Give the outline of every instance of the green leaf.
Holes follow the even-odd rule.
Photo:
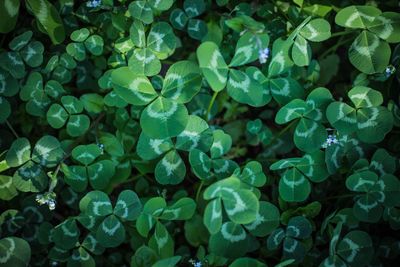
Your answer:
[[[200,74],[200,70],[198,66],[194,62],[188,61],[180,61],[173,64],[168,70],[164,80],[163,87],[161,93],[164,97],[169,98],[179,103],[187,103],[200,91],[202,82],[202,78]]]
[[[220,198],[218,198],[209,202],[209,203],[206,207],[204,213],[203,221],[208,230],[211,234],[215,234],[219,232],[221,228],[222,224],[222,206]]]
[[[294,63],[298,66],[308,66],[310,63],[311,58],[312,54],[311,48],[307,41],[300,35],[298,35],[293,45],[292,52],[292,58]]]
[[[0,32],[3,33],[7,33],[13,30],[15,27],[18,17],[20,4],[20,0],[9,0],[5,1],[0,2],[0,17],[3,18],[0,23]]]
[[[165,155],[162,160],[159,161],[155,169],[155,177],[158,182],[163,185],[168,184],[174,184],[172,185],[178,184],[182,182],[186,174],[186,169],[185,165],[183,161],[179,155],[174,149]]]
[[[259,211],[256,216],[256,219],[252,222],[243,226],[253,235],[259,237],[265,237],[278,227],[280,222],[280,213],[278,208],[272,204],[264,201],[260,201],[260,206]]]
[[[194,149],[199,149],[203,151],[208,151],[212,144],[213,138],[212,130],[209,127],[206,121],[205,121],[199,117],[194,115],[190,115],[185,130],[178,135],[176,141],[176,148],[182,150],[191,151]]]
[[[83,135],[89,128],[90,124],[90,120],[88,116],[83,114],[78,114],[80,115],[71,115],[68,121],[67,126],[67,132],[70,136],[75,137]]]
[[[177,263],[181,260],[181,256],[176,256],[172,257],[164,259],[157,261],[154,265],[153,263],[152,267],[172,267],[176,266]]]
[[[27,0],[27,4],[28,8],[32,11],[38,22],[45,30],[54,44],[59,44],[63,42],[65,38],[65,31],[63,23],[56,9],[49,1],[45,0]]]
[[[289,50],[291,46],[291,42],[287,41],[283,41],[282,39],[278,39],[273,43],[272,56],[272,57],[268,67],[268,77],[272,77],[284,73],[291,67],[292,67],[293,63],[290,59],[289,54]]]
[[[62,160],[64,156],[64,152],[57,138],[47,135],[39,139],[35,145],[33,149],[32,156],[32,160],[37,163],[43,166],[50,167],[48,168],[54,167]]]
[[[320,18],[319,18],[312,20],[305,25],[300,31],[300,35],[301,35],[306,39],[310,41],[316,42],[320,42],[330,38],[331,34],[331,28],[329,22],[324,19]]]
[[[173,147],[173,145],[170,139],[155,139],[148,137],[143,131],[140,135],[137,146],[137,152],[139,156],[143,159],[147,160],[151,160],[156,158],[168,151]]]
[[[246,253],[248,244],[248,239],[247,235],[245,231],[241,225],[230,222],[226,222],[221,226],[221,231],[210,237],[209,244],[209,248],[212,253],[226,257],[233,258],[242,256]]]
[[[123,190],[119,195],[114,210],[114,214],[124,220],[129,221],[133,221],[137,219],[142,209],[142,205],[140,200],[135,192],[131,190]]]
[[[152,76],[156,75],[160,72],[161,68],[161,62],[151,50],[147,48],[146,48],[141,49],[139,48],[134,50],[132,55],[129,59],[128,63],[129,67],[134,73],[141,74],[147,76]]]
[[[0,65],[1,65],[3,69],[7,70],[14,78],[19,79],[23,78],[26,74],[25,65],[19,53],[15,52],[7,52],[5,53],[0,53]]]
[[[247,74],[241,71],[232,69],[229,73],[229,78],[227,84],[227,91],[230,96],[235,100],[240,103],[244,103],[254,107],[260,107],[265,105],[270,100],[269,95],[257,81],[253,79]]]
[[[154,235],[150,238],[149,245],[152,248],[156,251],[161,258],[165,258],[173,256],[174,250],[174,242],[167,230],[163,224],[157,221],[156,225]]]
[[[113,71],[111,76],[112,82],[114,88],[116,93],[125,101],[131,104],[136,105],[146,105],[156,98],[157,94],[147,77],[140,75],[136,75],[132,70],[127,67],[122,67]]]
[[[379,39],[376,35],[368,31],[362,31],[359,36],[355,39],[349,49],[348,54],[350,61],[358,70],[364,73],[369,74],[379,73],[383,72],[389,63],[391,52],[390,47],[388,43]]]
[[[312,232],[312,228],[311,224],[308,219],[302,216],[297,216],[290,219],[286,230],[286,236],[295,238],[300,239],[304,239],[309,238]]]
[[[121,142],[118,138],[111,134],[106,132],[102,132],[99,137],[99,139],[100,143],[104,145],[104,150],[109,154],[116,157],[120,157],[124,155],[124,148]]]
[[[256,220],[257,214],[259,210],[259,202],[257,198],[254,193],[249,190],[241,189],[235,190],[228,188],[224,190],[226,191],[225,196],[222,197],[225,211],[232,222],[239,224],[245,224],[250,223]]]
[[[129,7],[129,12],[133,18],[135,18],[141,21],[146,24],[151,24],[153,21],[153,12],[149,5],[148,6],[147,1],[136,1],[130,3],[128,9]]]
[[[98,35],[91,35],[91,36],[87,38],[84,42],[85,46],[89,52],[96,56],[102,55],[103,51],[104,42],[102,37]]]
[[[96,232],[96,238],[103,247],[108,248],[117,247],[123,243],[125,239],[125,235],[126,235],[124,226],[122,224],[117,217],[113,215],[109,215],[109,216],[104,219],[104,220],[99,226]]]
[[[390,43],[396,43],[400,42],[400,14],[393,12],[385,12],[374,18],[372,22],[368,27],[368,29],[382,39]]]
[[[106,188],[106,187],[109,183],[110,179],[114,176],[115,172],[115,163],[114,163],[110,160],[101,160],[87,167],[87,176],[89,179],[90,184],[94,189],[98,190],[102,190]]]
[[[170,137],[174,137],[180,134],[185,128],[187,124],[189,117],[188,112],[186,108],[183,104],[178,103],[166,98],[159,97],[145,108],[142,112],[140,119],[140,123],[145,134],[152,138],[162,139]]]
[[[164,209],[164,210],[160,218],[166,220],[187,220],[191,219],[194,214],[196,210],[196,203],[193,199],[185,197],[181,198],[172,205]]]
[[[301,262],[304,258],[306,251],[305,247],[302,243],[297,240],[293,238],[288,237],[284,239],[283,246],[283,258],[286,259],[295,259],[296,261],[297,262]]]
[[[305,118],[301,118],[298,123],[294,133],[294,142],[297,148],[303,151],[308,152],[312,152],[318,150],[323,145],[327,138],[327,131],[323,125],[312,120]]]
[[[199,63],[200,68],[205,78],[212,89],[214,91],[218,92],[224,89],[227,81],[229,69],[216,44],[212,42],[204,42],[198,47],[196,52]]]
[[[34,42],[31,42],[20,51],[22,57],[27,64],[32,67],[36,67],[40,66],[43,62],[43,57],[44,47],[42,43],[37,41],[32,41]]]
[[[358,29],[366,29],[373,22],[375,18],[381,14],[381,11],[377,8],[373,6],[349,6],[340,10],[337,14],[335,18],[335,23],[343,27]]]
[[[33,35],[33,32],[31,31],[27,31],[13,38],[8,45],[11,50],[18,51],[20,50],[28,44],[31,39]]]
[[[101,151],[99,147],[98,146],[94,144],[89,144],[91,145],[80,145],[75,147],[72,151],[72,157],[79,162],[84,165],[88,165],[92,163],[97,157],[101,155]]]
[[[86,28],[83,28],[76,30],[72,32],[70,37],[72,41],[77,42],[82,42],[86,40],[89,36],[90,35],[90,31]]]
[[[194,39],[198,40],[202,40],[207,34],[208,30],[206,23],[202,20],[198,19],[189,19],[188,24],[187,31],[189,36]]]
[[[341,102],[333,102],[327,107],[326,114],[328,120],[330,124],[343,134],[350,134],[354,132],[357,128],[357,123],[356,112],[354,108],[345,103]]]
[[[296,169],[293,168],[286,171],[281,178],[279,182],[279,194],[282,199],[288,202],[300,202],[306,200],[310,193],[311,189],[310,183],[306,177]]]
[[[47,121],[50,125],[52,127],[56,129],[63,127],[68,119],[69,116],[65,109],[60,105],[56,103],[56,104],[51,105],[46,115]]]
[[[67,53],[72,56],[75,60],[80,61],[81,61],[85,60],[86,56],[86,51],[85,47],[83,43],[69,43],[66,48]]]
[[[206,8],[205,3],[203,0],[185,0],[183,6],[184,6],[184,10],[188,17],[191,18],[196,17],[200,15],[204,12]]]
[[[13,199],[16,195],[17,197],[18,193],[13,183],[13,180],[11,176],[1,175],[0,176],[0,199],[5,200],[7,201]]]
[[[185,27],[188,20],[188,18],[186,14],[182,9],[176,8],[171,12],[169,21],[173,27],[179,30],[183,30]]]
[[[112,213],[113,211],[111,203],[109,197],[104,192],[98,191],[92,191],[88,193],[81,200],[79,204],[79,207],[81,211],[91,216],[106,216]]]
[[[164,22],[156,22],[152,27],[148,35],[147,40],[147,47],[152,50],[155,55],[160,59],[165,59],[173,53],[175,49],[176,45],[176,35],[175,37],[172,27],[168,23]]]
[[[231,136],[225,133],[221,130],[215,130],[214,132],[213,130],[213,135],[214,139],[212,145],[210,149],[212,159],[217,158],[218,158],[227,153],[231,148],[232,144],[232,140]]]
[[[7,165],[11,167],[17,167],[22,165],[28,161],[30,160],[31,154],[31,146],[28,139],[26,138],[17,138],[12,144],[10,148],[7,153],[6,158]]]
[[[255,35],[250,32],[247,32],[240,37],[236,46],[235,54],[230,63],[229,66],[232,67],[244,65],[254,61],[259,58],[259,50],[262,50],[268,47],[269,43],[269,38],[268,34]]]
[[[276,250],[285,238],[285,231],[281,228],[277,228],[279,229],[274,230],[269,236],[267,240],[267,248],[270,250]]]
[[[0,260],[1,258],[0,265],[2,267],[10,266],[21,267],[28,266],[31,258],[31,249],[28,242],[23,239],[16,237],[9,237],[0,239]]]
[[[38,165],[31,161],[29,161],[18,169],[14,174],[13,179],[13,183],[18,190],[24,192],[38,192],[42,191],[47,187],[48,183],[48,178],[44,172],[40,165]]]
[[[266,177],[263,171],[262,165],[259,162],[255,161],[249,161],[245,166],[240,176],[239,176],[242,181],[252,186],[259,187],[263,186],[266,182]]]
[[[55,227],[51,233],[51,238],[54,243],[59,247],[66,250],[74,248],[79,239],[80,233],[75,220],[73,219],[68,219],[63,222]]]
[[[211,159],[205,153],[200,150],[196,149],[192,149],[189,153],[189,161],[192,168],[193,173],[200,179],[203,180],[207,179],[210,177],[211,165]]]
[[[374,253],[370,236],[366,232],[356,230],[349,233],[339,242],[337,249],[337,254],[349,264],[356,266],[362,266],[367,264],[371,259]]]
[[[147,0],[148,4],[154,9],[158,10],[159,11],[168,11],[166,10],[170,9],[174,2],[173,0],[166,0],[162,1],[154,0]]]

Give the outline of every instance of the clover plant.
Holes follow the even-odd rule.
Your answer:
[[[235,0],[1,0],[0,8],[0,267],[46,266],[217,267],[317,266],[332,267],[397,266],[400,256],[400,14],[398,1],[252,0],[241,1]]]

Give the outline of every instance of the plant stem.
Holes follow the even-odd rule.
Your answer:
[[[336,32],[331,34],[331,38],[341,36],[351,34],[355,32],[353,31],[343,31],[339,32]]]
[[[276,135],[274,137],[269,144],[271,144],[275,141],[281,136],[289,130],[297,121],[298,120],[294,120],[289,124]]]
[[[208,121],[208,117],[211,111],[213,105],[219,92],[215,91],[210,102],[205,115],[205,120]]]
[[[329,200],[336,199],[347,198],[356,196],[356,194],[343,194],[345,195],[334,196],[328,197],[324,199],[320,200],[320,202],[328,201]]]
[[[342,35],[338,42],[333,46],[328,49],[322,54],[317,58],[320,60],[325,57],[331,53],[336,51],[338,47],[348,42],[349,41],[353,40],[353,37],[343,40],[344,35]]]
[[[6,123],[9,128],[13,134],[16,138],[19,138],[18,134],[16,132],[12,126],[9,122],[10,121],[6,120]]]
[[[195,200],[197,204],[200,196],[200,194],[201,190],[204,184],[204,181],[202,180],[198,188],[196,194],[196,196]]]

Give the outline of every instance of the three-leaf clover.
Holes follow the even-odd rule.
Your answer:
[[[55,137],[46,135],[39,139],[36,143],[32,152],[31,144],[27,138],[20,138],[15,140],[12,144],[6,156],[6,161],[9,167],[19,167],[17,171],[14,174],[13,179],[13,183],[19,191],[28,192],[38,192],[44,190],[48,183],[48,178],[45,172],[45,168],[51,168],[56,166],[61,161],[65,154],[59,142]]]
[[[295,99],[290,102],[281,108],[276,115],[275,122],[279,124],[287,123],[295,119],[299,119],[294,133],[294,144],[301,150],[310,153],[320,149],[327,137],[327,132],[322,123],[326,120],[324,115],[326,107],[333,99],[331,93],[325,88],[320,87],[313,90],[307,97],[306,101],[299,99]]]
[[[326,114],[328,122],[338,130],[340,134],[350,134],[355,132],[360,141],[367,143],[377,143],[383,140],[385,136],[393,127],[393,115],[386,107],[380,106],[383,102],[383,98],[380,92],[370,88],[362,86],[355,86],[347,93],[354,106],[351,106],[343,102],[333,102],[327,107]]]
[[[102,153],[102,151],[98,145],[92,144],[87,145],[79,145],[72,150],[72,158],[82,165],[70,165],[62,164],[61,168],[65,175],[65,182],[72,187],[75,191],[80,192],[85,191],[89,182],[93,189],[100,190],[105,189],[115,172],[115,165],[110,159],[104,159],[96,160]]]
[[[400,20],[400,15],[393,12],[381,12],[381,10],[373,6],[349,6],[339,11],[336,16],[335,19],[336,24],[350,29],[361,30],[361,32],[352,43],[348,51],[348,55],[351,63],[355,67],[360,71],[367,74],[381,73],[385,70],[389,63],[391,52],[390,47],[388,43],[395,43],[400,41],[400,28],[398,24]]]
[[[267,240],[267,248],[270,250],[276,250],[283,242],[283,259],[294,259],[298,262],[302,261],[306,253],[306,247],[302,241],[310,237],[312,232],[312,227],[310,221],[306,218],[302,216],[297,216],[290,219],[286,228],[287,229],[279,228],[271,233]]]
[[[27,79],[26,83],[22,88],[20,92],[20,97],[23,101],[27,101],[26,106],[26,111],[31,115],[43,117],[46,113],[48,108],[52,102],[52,100],[56,100],[60,98],[61,95],[65,94],[65,90],[59,82],[55,80],[48,80],[44,86],[43,81],[43,76],[38,72],[31,72]]]
[[[85,114],[81,114],[84,108],[82,101],[73,96],[70,95],[61,97],[61,105],[57,103],[52,104],[46,114],[47,120],[51,127],[58,129],[62,127],[66,124],[66,128],[67,132],[70,136],[75,137],[83,135],[88,129],[90,125],[90,121],[89,117]]]
[[[180,30],[184,30],[187,26],[187,32],[190,37],[199,40],[201,40],[208,32],[206,23],[202,20],[194,18],[200,15],[205,11],[206,7],[204,0],[185,0],[183,4],[183,10],[179,8],[174,9],[170,14],[170,21],[173,27]]]
[[[37,67],[41,65],[43,61],[43,57],[44,47],[42,43],[38,41],[30,41],[33,35],[33,31],[27,31],[15,37],[9,44],[9,47],[12,51],[0,53],[0,66],[11,74],[14,78],[19,79],[23,78],[26,74],[26,68],[25,63],[29,66],[33,68]]]
[[[311,184],[309,180],[316,183],[324,181],[329,176],[325,163],[324,152],[319,150],[310,154],[306,154],[301,158],[292,158],[279,160],[270,166],[270,170],[285,170],[283,173],[279,182],[279,194],[282,199],[289,202],[300,202],[306,200],[311,192]]]
[[[86,194],[81,200],[79,204],[79,207],[82,213],[96,219],[100,220],[100,224],[92,230],[95,232],[95,237],[104,248],[116,247],[125,241],[126,231],[122,223],[125,222],[135,221],[139,216],[142,209],[142,204],[136,193],[130,190],[124,190],[119,195],[114,208],[112,206],[110,199],[104,192],[98,191],[92,191]]]

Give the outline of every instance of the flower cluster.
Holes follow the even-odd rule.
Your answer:
[[[47,204],[50,210],[54,210],[56,206],[56,202],[55,197],[56,199],[56,194],[53,192],[48,192],[43,194],[39,194],[36,196],[36,200],[40,205]]]
[[[327,148],[327,147],[332,145],[333,144],[338,144],[339,142],[336,136],[337,135],[328,135],[328,137],[324,144],[322,146],[323,148]]]
[[[394,66],[390,65],[386,67],[385,72],[386,77],[388,77],[395,73],[396,69]]]
[[[259,60],[261,64],[267,63],[266,62],[268,58],[270,53],[270,49],[268,47],[264,49],[260,49],[259,52]]]
[[[100,6],[101,4],[101,0],[91,0],[86,3],[87,7],[90,7],[95,8]]]
[[[196,261],[192,259],[190,259],[189,262],[195,267],[202,267],[203,266],[201,262],[202,261]]]

